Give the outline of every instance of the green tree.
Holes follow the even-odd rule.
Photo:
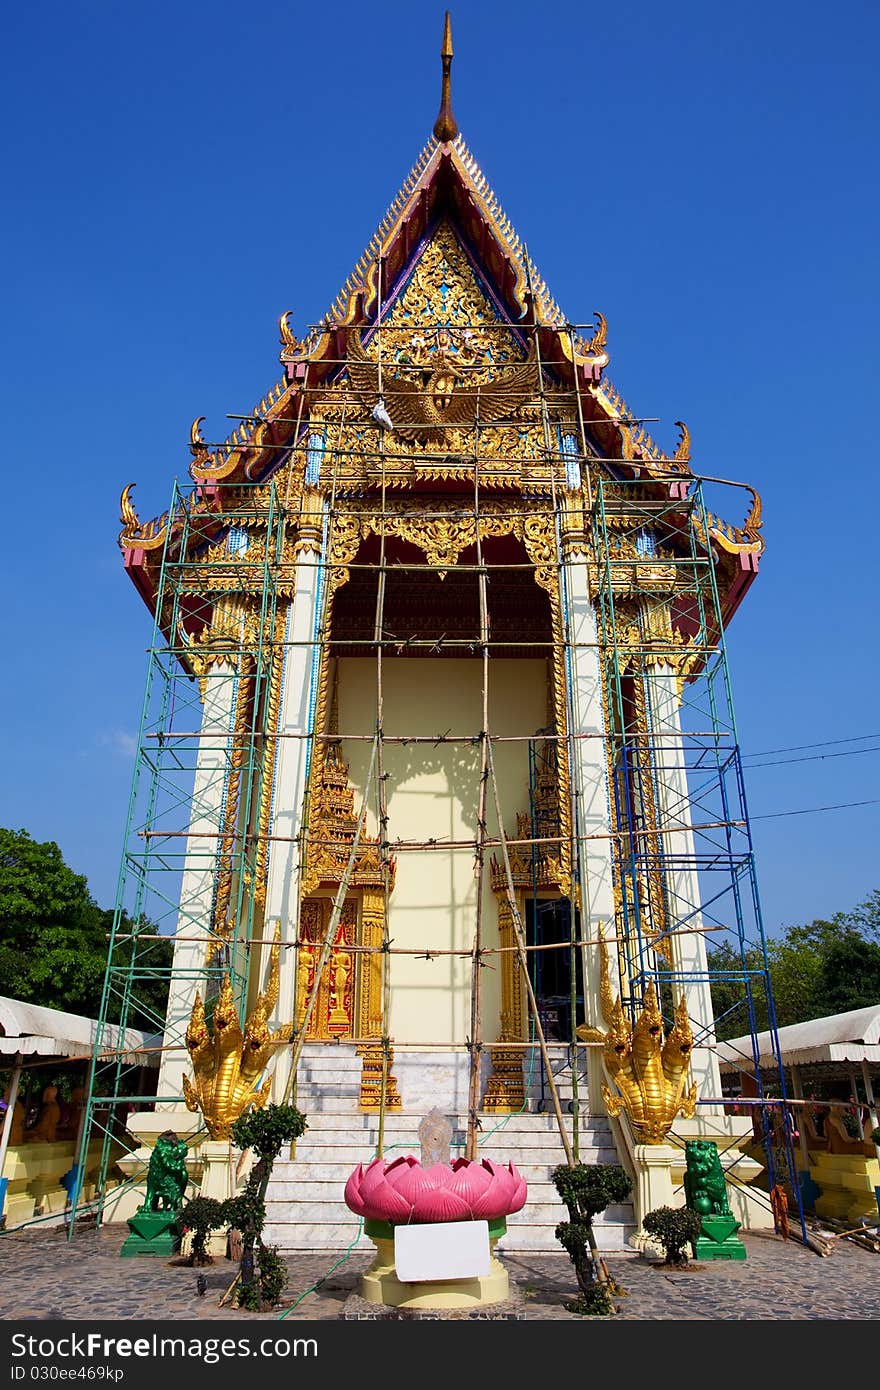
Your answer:
[[[95,1017],[100,1008],[113,912],[101,909],[89,893],[86,878],[69,869],[56,842],[36,842],[26,831],[0,828],[0,979],[5,995],[28,1002]],[[154,969],[145,970],[135,989],[135,1002],[127,1020],[130,1025],[155,1029],[164,1015],[172,943],[162,940],[140,950],[148,954]],[[118,1018],[119,1000],[111,1001],[110,1019]],[[123,918],[123,931],[132,924]]]
[[[767,953],[777,1025],[783,1026],[880,1002],[880,890],[875,890],[866,901],[850,911],[835,914],[830,920],[816,919],[808,924],[788,926],[780,937],[767,939]],[[716,974],[711,986],[719,1039],[732,1038],[750,1030],[739,950],[728,941],[708,951],[709,968]],[[768,1028],[769,1016],[761,953],[753,947],[745,952],[744,966],[752,975],[752,993],[757,1030]],[[718,972],[725,972],[729,978],[719,978]]]
[[[86,879],[69,869],[56,842],[36,843],[26,831],[0,828],[0,977],[7,995],[29,1002],[81,1013],[93,1013],[96,1001],[100,1001],[107,950],[101,912],[88,891]]]
[[[876,941],[880,941],[880,889],[875,889],[864,902],[848,913],[841,915],[841,921],[867,939]]]
[[[620,1165],[574,1163],[558,1165],[551,1173],[551,1179],[568,1211],[569,1221],[560,1223],[555,1227],[555,1234],[572,1261],[580,1291],[579,1297],[565,1304],[568,1310],[586,1315],[610,1315],[614,1310],[612,1295],[625,1292],[611,1277],[604,1261],[598,1253],[592,1221],[610,1205],[624,1202],[630,1195],[633,1183]]]
[[[257,1312],[262,1305],[273,1306],[287,1282],[287,1269],[276,1249],[263,1244],[262,1233],[266,1217],[265,1198],[273,1166],[283,1146],[298,1139],[308,1127],[305,1115],[294,1106],[287,1104],[271,1104],[260,1110],[252,1109],[239,1117],[231,1126],[231,1141],[243,1151],[253,1149],[258,1158],[252,1169],[244,1191],[223,1204],[224,1221],[239,1231],[242,1238],[242,1249],[236,1298],[237,1305]]]
[[[763,968],[762,960],[754,950],[746,952],[744,960],[731,942],[724,941],[707,951],[709,969],[713,972],[711,991],[717,1036],[722,1039],[738,1036],[749,1031],[749,1017],[743,971],[757,972]],[[751,987],[757,1017],[764,1020],[758,1027],[765,1027],[766,1015],[763,989],[759,980],[752,976]]]
[[[836,1013],[878,1004],[880,1000],[880,945],[866,940],[854,931],[849,930],[830,944],[822,960],[818,995],[827,1013]]]

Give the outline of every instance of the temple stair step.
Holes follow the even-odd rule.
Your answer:
[[[373,1245],[360,1229],[358,1219],[344,1204],[343,1191],[347,1178],[358,1163],[365,1165],[376,1155],[379,1116],[358,1110],[350,1100],[347,1109],[322,1110],[308,1107],[299,1091],[296,1102],[306,1115],[309,1128],[295,1145],[295,1158],[280,1158],[275,1164],[267,1196],[266,1240],[284,1250],[344,1250],[354,1241],[357,1249],[370,1249]],[[566,1160],[554,1114],[523,1112],[509,1117],[483,1113],[479,1155],[502,1163],[513,1162],[530,1186],[526,1208],[508,1218],[508,1230],[498,1249],[560,1252],[554,1228],[568,1216],[549,1177],[554,1167]],[[585,1115],[578,1117],[579,1159],[586,1163],[615,1163],[617,1157],[607,1117]],[[419,1154],[418,1128],[423,1115],[389,1110],[385,1118],[384,1153],[387,1162],[406,1153]],[[631,1202],[607,1210],[594,1224],[600,1250],[623,1250],[635,1228]],[[453,1155],[463,1152],[465,1117],[453,1114]],[[572,1135],[573,1118],[566,1115],[566,1129]]]

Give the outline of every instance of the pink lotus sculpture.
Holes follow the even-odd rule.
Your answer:
[[[364,1218],[393,1224],[442,1222],[464,1220],[497,1220],[521,1209],[526,1202],[527,1184],[511,1162],[505,1168],[485,1158],[480,1162],[459,1158],[449,1164],[437,1163],[425,1169],[413,1155],[405,1155],[388,1164],[381,1158],[373,1159],[365,1169],[360,1163],[345,1184],[344,1199],[350,1209]]]

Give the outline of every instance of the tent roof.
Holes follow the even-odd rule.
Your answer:
[[[780,1053],[785,1065],[830,1062],[880,1062],[880,1003],[872,1006],[786,1026],[778,1030]],[[722,1070],[750,1069],[753,1065],[752,1044],[749,1034],[717,1044],[717,1050]],[[774,1060],[769,1030],[757,1034],[760,1066],[773,1066]]]
[[[100,1023],[91,1018],[0,996],[0,1056],[30,1058],[41,1056],[60,1059],[91,1058]],[[131,1054],[130,1061],[141,1065],[158,1066],[162,1036],[131,1028],[123,1030],[114,1025],[105,1024],[101,1034],[102,1050],[112,1052],[120,1048]]]

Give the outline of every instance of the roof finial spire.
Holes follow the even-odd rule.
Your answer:
[[[443,41],[441,49],[442,71],[442,84],[440,109],[433,128],[433,133],[438,141],[445,142],[454,140],[460,132],[452,110],[451,95],[451,67],[453,55],[450,14],[446,10],[445,17]]]

